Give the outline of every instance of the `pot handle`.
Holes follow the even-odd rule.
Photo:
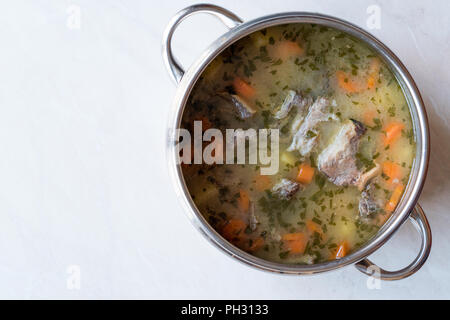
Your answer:
[[[367,275],[375,277],[384,280],[392,281],[393,280],[399,280],[410,276],[420,269],[428,258],[431,249],[432,241],[432,236],[430,226],[423,210],[419,204],[416,205],[409,217],[412,222],[421,236],[422,240],[420,251],[419,253],[412,263],[403,269],[395,271],[387,271],[378,267],[368,259],[362,260],[355,264],[356,268]],[[374,273],[375,270],[379,271],[379,276]]]
[[[163,58],[166,66],[173,81],[177,84],[180,82],[184,74],[184,70],[173,54],[172,49],[172,36],[178,25],[186,18],[197,13],[207,13],[219,18],[230,30],[243,22],[240,18],[233,13],[219,6],[208,4],[196,4],[188,7],[178,12],[170,21],[164,32],[163,39]]]

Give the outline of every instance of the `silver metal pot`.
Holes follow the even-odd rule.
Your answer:
[[[417,202],[426,177],[430,150],[428,121],[423,102],[416,84],[403,64],[386,46],[373,36],[355,25],[337,18],[316,13],[292,12],[275,14],[244,22],[232,12],[217,6],[205,4],[199,4],[183,9],[174,16],[167,27],[163,40],[163,57],[167,68],[173,80],[178,86],[170,115],[168,128],[167,153],[169,168],[178,196],[182,201],[190,219],[206,238],[229,255],[244,263],[263,270],[287,274],[314,274],[333,270],[352,264],[363,273],[385,280],[396,280],[405,278],[417,272],[425,262],[430,252],[432,240],[430,226],[422,209]],[[196,207],[190,196],[185,183],[180,166],[176,164],[175,129],[179,128],[186,103],[193,87],[199,77],[211,61],[226,48],[238,40],[256,31],[272,26],[289,23],[312,23],[331,27],[350,34],[366,43],[376,51],[390,67],[404,91],[411,112],[417,148],[410,179],[400,203],[392,216],[372,239],[356,251],[341,259],[312,265],[294,265],[275,263],[251,255],[239,249],[228,242],[210,226]],[[171,44],[173,33],[181,21],[196,13],[208,13],[218,18],[230,29],[210,46],[186,72],[173,56]],[[410,265],[398,271],[386,271],[373,264],[367,257],[382,246],[399,228],[408,218],[413,223],[420,235],[422,240],[419,254]]]

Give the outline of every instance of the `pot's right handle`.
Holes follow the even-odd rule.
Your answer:
[[[368,259],[362,260],[355,264],[356,268],[367,275],[376,277],[382,280],[399,280],[410,276],[419,270],[428,258],[431,249],[432,241],[432,236],[430,226],[423,210],[419,204],[417,204],[410,215],[410,219],[413,223],[419,233],[420,233],[422,240],[420,251],[418,255],[412,263],[403,269],[396,271],[387,271],[378,267]],[[379,271],[379,275],[374,274],[374,270]]]
[[[218,18],[230,29],[234,28],[243,22],[240,18],[233,13],[219,6],[208,4],[199,4],[190,6],[178,12],[170,21],[164,33],[163,40],[163,58],[166,66],[173,80],[177,85],[180,81],[184,74],[184,70],[172,53],[172,36],[178,25],[186,18],[194,14],[202,12],[210,14]]]

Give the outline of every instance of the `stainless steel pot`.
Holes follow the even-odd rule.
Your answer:
[[[417,272],[425,262],[430,252],[432,240],[430,226],[422,209],[417,202],[425,180],[430,150],[428,121],[423,102],[416,84],[403,64],[386,46],[373,36],[355,25],[337,18],[316,13],[292,12],[275,14],[244,22],[232,12],[217,6],[205,4],[199,4],[183,9],[174,16],[167,27],[163,40],[163,55],[166,66],[172,78],[178,87],[169,119],[167,149],[169,167],[178,196],[182,201],[191,221],[202,232],[205,237],[225,252],[240,261],[263,270],[287,274],[315,274],[340,268],[352,264],[363,273],[385,280],[396,280],[405,278]],[[241,38],[264,28],[287,23],[310,23],[328,26],[350,34],[368,44],[383,57],[395,75],[405,94],[411,111],[417,147],[410,180],[401,201],[392,216],[372,239],[356,251],[341,259],[312,265],[293,265],[276,263],[264,260],[244,252],[228,242],[210,226],[196,207],[189,194],[180,167],[176,162],[175,142],[177,138],[174,130],[179,128],[184,109],[189,96],[197,80],[210,62],[226,48]],[[182,20],[196,13],[207,13],[219,18],[230,30],[214,42],[186,72],[173,56],[171,44],[173,33]],[[420,252],[411,264],[401,270],[387,271],[376,266],[367,257],[382,246],[399,228],[409,218],[422,238]]]

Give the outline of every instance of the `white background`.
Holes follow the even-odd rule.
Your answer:
[[[212,1],[230,9],[246,20],[281,11],[311,11],[335,15],[367,29],[367,6],[377,3],[381,8],[381,30],[370,30],[398,54],[414,76],[425,100],[431,126],[432,152],[428,179],[420,201],[427,213],[433,230],[433,249],[428,262],[417,274],[403,281],[382,283],[380,290],[369,290],[366,284],[367,278],[351,266],[331,273],[308,277],[274,275],[251,269],[225,256],[203,238],[191,225],[174,194],[167,172],[165,157],[166,114],[175,91],[162,62],[160,44],[165,25],[175,12],[194,2],[188,1],[4,1],[0,9],[0,298],[164,298],[285,299],[337,298],[348,299],[450,298],[450,217],[450,133],[449,129],[450,43],[450,1],[306,1]],[[212,17],[199,15],[184,21],[176,34],[174,50],[185,66],[189,65],[211,41],[226,30],[219,22]],[[399,268],[407,264],[417,253],[419,241],[411,225],[406,224],[395,237],[371,258],[385,268]],[[80,289],[68,287],[68,267],[77,265],[81,273]],[[71,4],[80,9],[80,29],[68,28]]]

